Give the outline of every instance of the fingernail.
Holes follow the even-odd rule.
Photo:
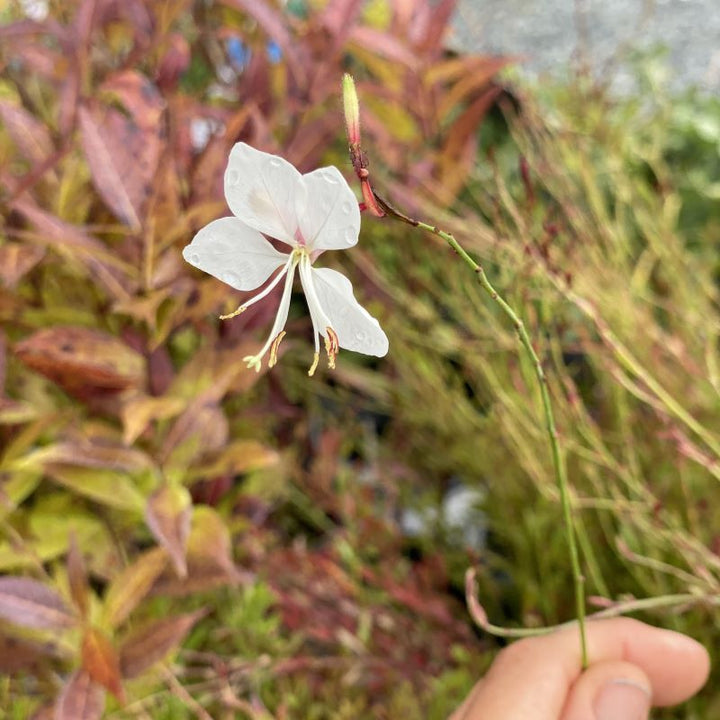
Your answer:
[[[593,704],[596,720],[647,720],[650,708],[650,691],[645,687],[630,680],[618,679],[605,685],[598,693]]]

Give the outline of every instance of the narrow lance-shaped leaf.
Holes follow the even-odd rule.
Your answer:
[[[0,617],[16,624],[35,629],[51,629],[60,630],[76,625],[77,619],[59,595],[52,589],[40,582],[29,578],[13,577],[1,577],[0,582]]]
[[[163,548],[154,548],[137,559],[114,579],[108,591],[105,602],[105,617],[108,624],[114,628],[121,624],[137,606],[147,594],[166,566],[167,562],[167,554]]]
[[[100,720],[103,714],[105,705],[105,692],[103,688],[95,683],[84,670],[78,670],[70,678],[57,699],[55,707],[54,720]]]
[[[71,537],[69,549],[67,557],[67,568],[70,591],[73,601],[83,619],[87,618],[89,606],[89,589],[85,567],[74,532]]]
[[[126,678],[136,677],[153,665],[163,659],[172,651],[180,645],[187,634],[197,621],[207,613],[203,610],[192,613],[152,622],[141,627],[131,633],[122,644],[119,652],[122,675]]]
[[[145,515],[147,525],[160,544],[167,550],[177,574],[184,578],[187,573],[186,548],[192,513],[192,500],[188,491],[185,487],[179,485],[165,484],[149,498]]]
[[[121,682],[119,660],[117,652],[105,635],[95,628],[89,628],[84,634],[81,648],[82,666],[94,682],[102,686],[114,695],[122,704],[125,700],[124,693]]]

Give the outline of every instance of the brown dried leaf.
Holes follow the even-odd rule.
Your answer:
[[[61,630],[75,626],[77,622],[77,618],[67,606],[61,597],[52,589],[40,582],[29,578],[5,576],[0,578],[0,616],[12,623],[35,629],[48,629]]]
[[[183,486],[171,484],[164,484],[148,500],[145,516],[147,525],[160,544],[167,550],[177,574],[181,577],[185,577],[187,573],[187,567],[185,555],[192,514],[192,500],[187,489]]]
[[[206,611],[200,610],[195,612],[152,622],[136,629],[125,639],[120,648],[120,666],[123,677],[130,678],[136,677],[162,659],[181,644],[187,634],[197,621],[205,615]]]
[[[29,272],[44,256],[44,249],[26,244],[12,243],[8,243],[0,247],[0,279],[5,286],[11,289],[15,288],[17,284],[25,274]]]
[[[167,564],[167,554],[163,548],[154,548],[139,557],[114,578],[108,590],[105,600],[105,618],[110,627],[114,628],[121,624],[138,605],[147,594]]]
[[[107,637],[95,628],[88,628],[84,634],[81,647],[82,666],[94,682],[102,686],[114,695],[120,703],[124,703],[124,693],[121,682],[119,658],[117,653]]]
[[[78,389],[90,387],[112,390],[119,390],[143,385],[145,381],[145,359],[113,335],[92,329],[72,326],[55,326],[40,331],[16,345],[15,352],[24,364],[51,379],[67,389]]]
[[[70,591],[73,601],[80,614],[81,618],[86,619],[88,615],[89,605],[89,588],[87,579],[87,575],[83,559],[74,532],[71,536],[67,560],[67,568]]]
[[[55,707],[54,720],[100,720],[103,714],[105,706],[105,692],[103,688],[95,683],[84,670],[77,670],[70,678],[56,701]]]

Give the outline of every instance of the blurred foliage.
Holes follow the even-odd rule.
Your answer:
[[[3,3],[0,31],[0,299],[1,437],[0,634],[1,707],[24,717],[288,717],[392,716],[401,710],[443,717],[471,685],[481,661],[460,596],[448,595],[448,564],[440,552],[411,559],[398,522],[396,473],[380,464],[378,422],[389,413],[390,392],[384,369],[358,365],[351,356],[334,376],[312,382],[303,375],[310,346],[288,345],[282,374],[255,375],[242,362],[274,312],[272,298],[230,324],[216,316],[237,304],[237,293],[185,265],[179,252],[197,229],[224,212],[222,177],[229,150],[239,140],[284,155],[304,171],[332,161],[346,166],[339,97],[340,77],[347,66],[361,73],[376,110],[367,113],[368,132],[395,160],[404,146],[406,167],[463,178],[453,165],[463,153],[466,177],[474,154],[476,128],[498,87],[491,80],[504,61],[479,57],[450,57],[443,49],[443,33],[455,3],[293,2],[284,9],[254,0],[217,1],[79,0],[73,2]],[[360,277],[365,296],[382,305],[376,284]],[[293,307],[292,323],[308,331],[304,310]]]
[[[588,589],[604,601],[691,591],[699,600],[654,616],[658,622],[717,644],[719,418],[718,219],[720,108],[716,98],[667,96],[656,57],[640,61],[638,96],[617,101],[585,77],[532,90],[504,87],[494,79],[507,60],[447,53],[443,37],[454,3],[335,0],[311,2],[218,1],[79,0],[50,3],[47,18],[25,18],[26,2],[0,5],[0,322],[0,521],[0,706],[5,717],[66,718],[123,718],[446,717],[488,665],[496,645],[475,635],[463,605],[463,572],[477,563],[480,599],[495,623],[534,625],[572,617],[571,583],[534,375],[503,318],[446,246],[387,220],[367,219],[359,246],[343,260],[357,290],[389,333],[391,354],[380,362],[342,353],[337,370],[307,379],[312,343],[286,342],[278,368],[257,376],[242,364],[274,316],[273,296],[226,324],[216,318],[239,305],[238,293],[182,264],[180,250],[200,226],[225,213],[221,180],[229,149],[239,140],[286,157],[303,171],[333,162],[349,172],[338,93],[343,70],[355,73],[362,105],[364,142],[378,188],[403,209],[453,230],[523,316],[546,365],[575,495]],[[711,684],[695,703],[662,717],[711,718],[720,701]],[[290,312],[291,337],[312,337],[300,296]],[[466,490],[477,507],[458,514],[451,500]]]

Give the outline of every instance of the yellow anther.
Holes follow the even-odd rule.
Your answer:
[[[279,345],[286,333],[283,329],[276,337],[273,341],[271,345],[270,352],[270,356],[268,365],[270,368],[274,367],[277,362],[277,353]]]
[[[247,307],[244,305],[237,308],[236,310],[229,314],[219,316],[219,319],[224,320],[230,319],[244,312]]]
[[[308,376],[312,377],[314,374],[319,362],[319,353],[315,352],[317,353],[314,353],[313,362],[308,372]]]

